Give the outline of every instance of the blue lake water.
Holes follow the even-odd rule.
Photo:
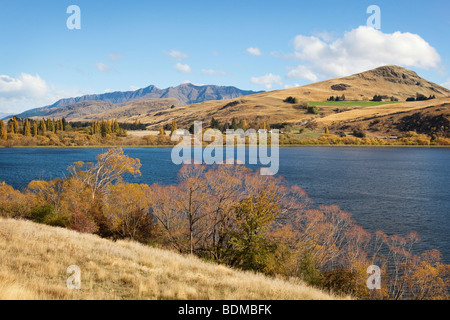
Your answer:
[[[405,235],[411,231],[417,231],[421,237],[420,250],[435,248],[443,252],[445,262],[450,263],[450,149],[407,148],[325,147],[280,148],[280,166],[279,175],[284,176],[289,183],[301,186],[317,204],[335,204],[352,213],[359,224],[369,231],[381,230],[389,234]],[[38,179],[49,179],[61,177],[67,174],[66,168],[75,161],[93,161],[105,149],[0,149],[0,180],[18,189],[26,187],[30,181]],[[142,163],[142,177],[130,180],[134,182],[150,184],[154,183],[173,184],[177,182],[177,173],[180,167],[171,162],[171,148],[130,148],[124,150],[127,155],[140,159]]]

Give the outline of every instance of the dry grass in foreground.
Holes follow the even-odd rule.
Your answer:
[[[147,247],[138,243],[123,241],[114,242],[91,235],[79,233],[65,229],[51,227],[30,222],[7,219],[0,219],[0,299],[181,299],[231,299],[242,300],[265,299],[269,300],[300,299],[332,299],[336,298],[317,289],[309,287],[299,281],[293,280],[289,282],[279,279],[273,279],[253,273],[234,270],[220,265],[207,263],[193,257],[187,257],[168,251]],[[81,269],[82,290],[69,290],[66,286],[68,275],[65,270],[72,265],[78,265]]]

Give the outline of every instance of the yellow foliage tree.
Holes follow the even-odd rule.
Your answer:
[[[153,226],[153,220],[150,211],[150,196],[151,190],[147,185],[131,184],[121,184],[111,185],[104,203],[104,213],[112,231],[116,233],[121,238],[126,238],[138,241],[145,241],[151,234],[151,230]]]
[[[0,120],[0,140],[7,140],[7,128],[4,122],[5,121]]]
[[[122,148],[115,148],[109,150],[105,153],[98,156],[96,164],[91,163],[77,162],[68,168],[72,175],[72,176],[77,177],[91,188],[92,192],[92,198],[95,198],[97,193],[103,194],[112,183],[121,179],[122,175],[128,173],[134,176],[140,176],[140,170],[141,164],[140,160],[131,158],[125,155]]]

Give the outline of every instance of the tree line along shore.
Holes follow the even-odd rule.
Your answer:
[[[116,120],[101,120],[86,122],[69,122],[64,119],[20,119],[15,117],[6,122],[0,120],[0,147],[82,147],[105,146],[173,146],[178,144],[178,140],[170,138],[175,130],[180,129],[175,120],[154,131],[148,131],[145,125],[137,121],[133,123],[120,123]],[[356,130],[348,133],[342,132],[331,133],[327,126],[320,131],[303,128],[294,128],[286,123],[279,124],[261,123],[249,123],[245,120],[233,118],[230,123],[226,122],[222,124],[213,117],[207,128],[203,129],[203,133],[208,129],[220,130],[224,135],[228,129],[237,130],[241,129],[245,131],[251,129],[260,132],[268,133],[269,143],[272,129],[276,129],[280,132],[279,137],[279,146],[312,146],[316,145],[335,146],[343,145],[354,146],[450,146],[450,137],[423,134],[412,131],[406,131],[402,136],[370,138],[363,132]],[[194,124],[185,130],[194,135]],[[245,137],[245,144],[249,145],[249,138]],[[204,146],[208,145],[208,142],[203,141]],[[133,133],[139,131],[139,136]]]

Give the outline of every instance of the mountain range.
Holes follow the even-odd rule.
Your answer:
[[[207,85],[199,86],[189,83],[164,89],[160,89],[153,85],[138,90],[121,92],[121,91],[99,94],[88,95],[72,98],[62,99],[49,106],[29,110],[15,116],[20,118],[47,117],[53,117],[55,118],[64,116],[69,120],[82,116],[103,112],[137,102],[165,99],[173,99],[165,101],[177,105],[187,105],[212,100],[232,99],[247,95],[258,93],[259,92],[242,90],[231,86],[223,86]],[[157,103],[161,106],[166,105],[163,103]]]

